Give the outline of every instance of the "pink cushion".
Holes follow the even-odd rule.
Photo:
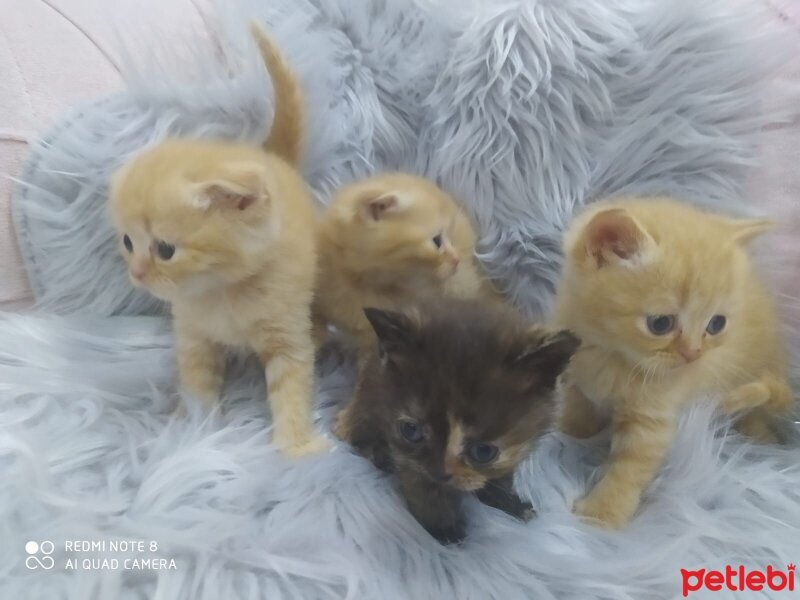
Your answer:
[[[158,23],[158,31],[140,35],[141,40],[148,36],[195,35],[206,31],[198,0],[0,0],[0,74],[4,75],[0,89],[0,310],[29,305],[32,297],[12,228],[10,213],[10,197],[14,183],[3,175],[17,176],[27,151],[28,143],[47,130],[64,113],[77,105],[122,88],[119,70],[117,32],[123,32],[125,39],[137,39],[136,30],[146,31],[148,24]]]
[[[767,133],[761,152],[761,167],[749,185],[748,194],[754,204],[765,214],[774,216],[781,223],[774,235],[770,235],[767,242],[770,270],[779,289],[779,302],[783,308],[785,323],[792,324],[796,331],[800,326],[800,103],[795,102],[791,122],[777,126]],[[796,86],[800,85],[800,0],[762,0],[772,9],[774,18],[794,41],[793,56],[797,57],[782,75],[780,83]],[[766,94],[766,103],[785,103],[780,96]]]

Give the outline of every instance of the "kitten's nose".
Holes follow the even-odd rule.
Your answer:
[[[130,273],[133,278],[140,281],[147,273],[149,267],[146,262],[137,260],[133,260],[130,265]]]
[[[701,348],[689,348],[681,346],[679,348],[679,352],[686,362],[689,363],[693,362],[699,358],[701,354]]]

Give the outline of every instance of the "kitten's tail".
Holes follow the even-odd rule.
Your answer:
[[[273,83],[275,98],[275,106],[273,122],[267,138],[263,144],[264,149],[281,157],[295,167],[300,163],[304,132],[304,119],[303,96],[299,83],[273,40],[259,24],[251,23],[251,30]]]

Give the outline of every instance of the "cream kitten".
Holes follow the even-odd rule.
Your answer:
[[[313,351],[310,314],[316,266],[315,213],[310,195],[296,169],[301,149],[303,126],[302,96],[297,82],[275,46],[263,31],[254,26],[253,32],[274,84],[276,98],[274,123],[263,150],[240,144],[214,141],[170,139],[136,157],[114,176],[109,200],[132,283],[171,303],[175,326],[181,384],[209,403],[217,400],[222,389],[225,347],[245,347],[255,352],[265,365],[268,395],[275,424],[275,442],[289,454],[299,455],[324,449],[328,443],[313,430],[312,415]]]
[[[567,371],[570,383],[560,423],[566,433],[585,438],[599,431],[610,416],[613,442],[604,475],[587,496],[575,504],[576,513],[612,527],[625,525],[637,509],[643,491],[654,477],[673,439],[677,414],[687,402],[704,394],[722,395],[722,410],[742,415],[738,427],[758,439],[773,439],[768,423],[772,415],[787,415],[793,403],[786,377],[786,361],[778,336],[778,322],[772,301],[746,254],[746,244],[771,226],[769,221],[719,217],[668,199],[614,201],[596,204],[577,218],[565,236],[565,269],[557,294],[556,321],[560,327],[568,327],[584,341]]]
[[[481,272],[473,255],[475,236],[470,222],[451,197],[432,182],[410,174],[395,173],[375,176],[344,187],[336,194],[319,226],[320,269],[315,306],[315,315],[322,326],[333,325],[354,337],[363,350],[375,344],[374,333],[363,312],[365,306],[386,309],[405,305],[423,295],[498,299],[497,294]]]

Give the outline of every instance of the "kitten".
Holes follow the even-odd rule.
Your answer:
[[[481,272],[473,255],[475,236],[470,222],[451,197],[432,182],[414,175],[395,173],[375,176],[344,187],[336,194],[319,226],[320,268],[315,304],[320,342],[328,325],[333,325],[355,338],[363,352],[375,342],[373,332],[361,309],[366,306],[388,308],[412,302],[422,293],[461,298],[500,298]]]
[[[567,331],[551,332],[526,323],[508,309],[483,305],[476,301],[451,301],[429,304],[401,313],[369,308],[364,313],[377,335],[378,346],[365,363],[362,379],[340,429],[345,439],[382,469],[395,472],[410,511],[428,532],[443,543],[459,542],[466,535],[459,504],[463,492],[473,492],[484,503],[523,519],[533,514],[530,504],[519,499],[512,489],[513,471],[552,423],[556,382],[579,342]]]
[[[742,413],[739,429],[764,441],[772,438],[768,423],[771,415],[787,415],[793,401],[786,377],[786,360],[780,343],[775,308],[746,253],[746,244],[771,226],[767,221],[716,216],[668,199],[632,200],[598,203],[577,218],[566,234],[564,249],[566,263],[556,302],[556,323],[575,332],[584,343],[572,362],[567,379],[571,383],[560,419],[561,429],[577,438],[594,435],[610,416],[613,440],[605,474],[589,494],[574,506],[577,513],[614,528],[626,524],[637,509],[643,491],[655,475],[673,439],[677,414],[687,402],[704,394],[723,394],[722,409],[730,413]]]
[[[208,403],[217,400],[222,389],[225,347],[245,347],[255,352],[265,365],[268,393],[275,424],[275,442],[292,456],[323,450],[328,443],[313,430],[312,415],[313,349],[310,314],[316,266],[315,213],[309,192],[297,170],[301,152],[304,120],[300,87],[274,44],[258,26],[252,30],[273,81],[276,96],[274,123],[263,149],[221,141],[170,139],[138,155],[115,174],[110,193],[111,209],[132,283],[171,303],[177,341],[181,384]]]

